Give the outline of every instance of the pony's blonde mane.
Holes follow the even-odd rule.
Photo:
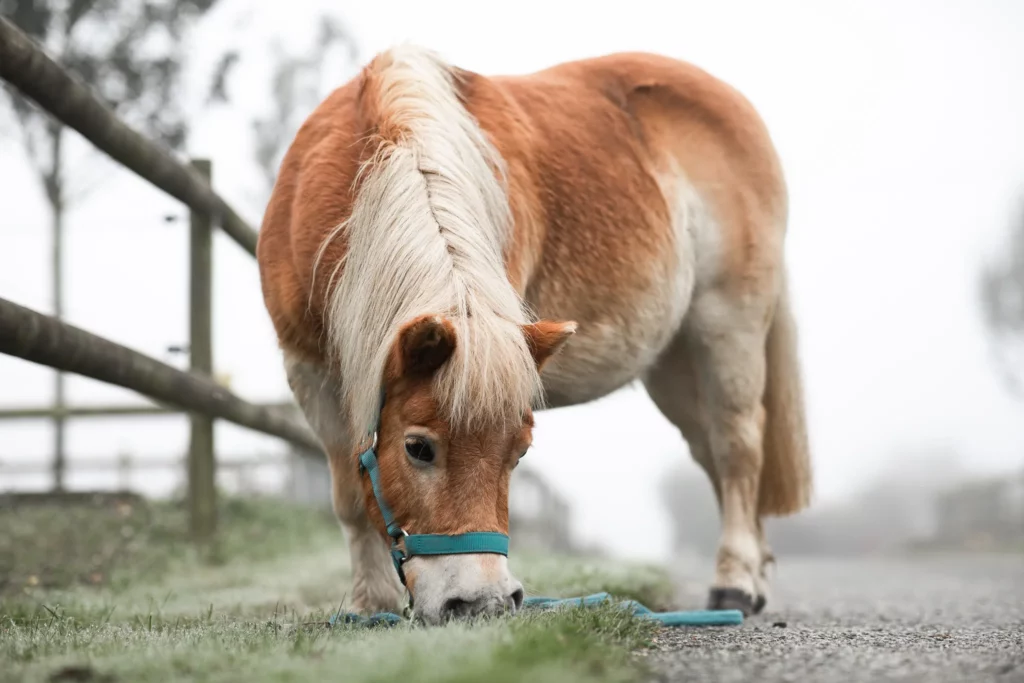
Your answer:
[[[459,99],[451,68],[432,52],[404,45],[379,55],[369,69],[376,85],[365,94],[376,99],[371,108],[379,113],[378,130],[400,131],[380,140],[376,153],[360,169],[358,188],[350,217],[324,240],[317,262],[329,242],[344,231],[348,252],[333,274],[328,313],[327,336],[342,378],[343,398],[356,438],[375,423],[384,366],[401,325],[423,314],[440,314],[452,321],[457,333],[457,348],[452,358],[435,374],[434,397],[454,427],[520,420],[540,392],[540,380],[520,325],[528,321],[524,305],[509,282],[504,268],[503,248],[509,236],[511,220],[503,181],[503,161]]]

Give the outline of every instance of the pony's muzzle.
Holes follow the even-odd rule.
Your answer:
[[[446,599],[442,605],[440,616],[441,621],[447,621],[453,619],[496,615],[504,613],[514,614],[522,605],[524,592],[521,586],[507,596],[500,598],[496,595],[485,595],[471,598],[453,597]]]
[[[507,558],[501,555],[481,553],[412,558],[406,562],[405,571],[410,583],[416,617],[429,624],[440,624],[451,620],[514,613],[521,608],[524,598],[523,585],[508,571]]]

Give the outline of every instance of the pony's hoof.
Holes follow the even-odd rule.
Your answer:
[[[756,601],[751,595],[741,589],[733,588],[712,588],[709,593],[708,610],[740,610],[746,617],[758,612],[764,607],[765,599],[759,595]]]

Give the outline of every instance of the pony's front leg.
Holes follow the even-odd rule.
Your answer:
[[[340,384],[321,364],[285,356],[285,366],[289,384],[310,425],[319,437],[326,450],[332,481],[332,504],[348,544],[352,571],[352,586],[345,608],[356,612],[371,613],[382,611],[397,611],[401,609],[404,590],[396,574],[389,552],[389,543],[371,523],[366,513],[354,452],[356,445],[345,426],[339,401]]]
[[[399,580],[390,555],[390,541],[384,538],[372,524],[366,514],[358,472],[353,460],[353,454],[348,450],[331,448],[328,455],[332,480],[332,499],[335,512],[348,542],[352,569],[351,609],[358,612],[371,613],[383,611],[401,612],[404,589]]]

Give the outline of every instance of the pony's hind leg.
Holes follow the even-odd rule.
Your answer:
[[[739,608],[750,614],[764,603],[762,536],[758,519],[758,499],[763,459],[763,437],[765,425],[765,410],[762,402],[766,377],[765,347],[772,308],[768,297],[731,295],[725,291],[711,290],[698,297],[691,310],[688,326],[696,361],[699,391],[706,413],[706,431],[721,490],[722,531],[716,561],[716,576],[709,602],[710,608]]]
[[[289,384],[307,420],[325,447],[332,480],[332,503],[349,546],[352,575],[352,588],[346,608],[358,612],[395,611],[400,608],[404,591],[398,579],[389,554],[389,544],[373,526],[366,514],[358,472],[353,459],[356,444],[347,432],[340,407],[338,384],[322,365],[285,356],[285,366]]]
[[[746,300],[741,306],[723,294],[714,290],[702,293],[693,303],[682,330],[645,381],[650,395],[664,415],[680,429],[694,457],[710,477],[717,496],[722,524],[714,582],[709,595],[709,609],[740,609],[751,615],[765,606],[767,588],[764,576],[764,563],[771,557],[763,538],[757,510],[762,460],[762,440],[765,416],[762,400],[765,381],[765,342],[770,309]]]

